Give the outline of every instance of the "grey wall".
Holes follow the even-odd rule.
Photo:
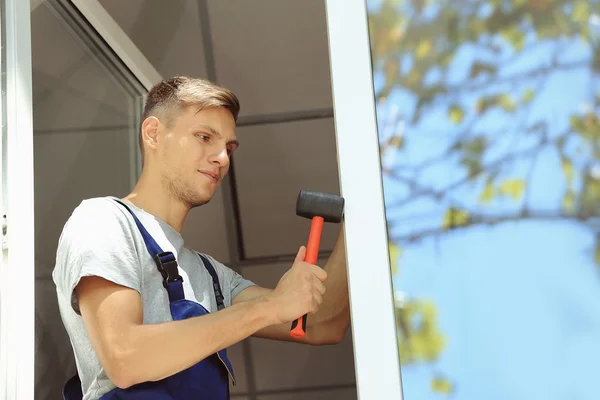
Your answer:
[[[237,92],[243,108],[237,134],[242,144],[235,157],[235,199],[228,181],[209,204],[191,213],[183,232],[188,247],[208,252],[261,285],[273,287],[291,263],[286,261],[307,238],[309,222],[294,215],[297,191],[304,188],[339,193],[329,71],[324,5],[318,0],[205,1],[181,0],[165,2],[136,0],[100,0],[103,5],[164,77],[180,74],[211,78]],[[61,385],[74,369],[69,343],[59,318],[51,276],[58,237],[66,219],[83,197],[126,194],[130,188],[131,136],[137,133],[132,123],[131,94],[127,94],[90,50],[44,3],[32,11],[34,94],[36,250],[36,399],[59,399]],[[341,345],[326,347],[313,347],[251,338],[229,349],[238,377],[238,386],[232,388],[235,398],[269,400],[356,399],[351,338],[350,331]],[[321,248],[326,252],[332,247],[337,229],[326,225]],[[236,250],[241,238],[245,257]],[[237,202],[239,216],[231,211]]]

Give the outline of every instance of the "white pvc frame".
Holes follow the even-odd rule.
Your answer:
[[[157,83],[164,79],[161,75],[114,20],[98,0],[70,0],[83,16],[121,60],[125,65],[144,87],[148,91]],[[142,167],[140,150],[137,145],[137,137],[131,137],[131,141],[130,146],[132,151],[131,157],[136,160],[136,164],[132,166],[130,173],[132,183],[135,183],[141,172]]]
[[[346,201],[345,222],[349,285],[350,289],[357,390],[359,399],[402,399],[402,389],[393,303],[392,287],[381,176],[366,8],[364,0],[327,0],[326,5],[341,192]],[[34,317],[35,312],[33,158],[30,13],[29,0],[4,0],[5,26],[2,33],[6,35],[6,59],[0,61],[6,63],[6,116],[8,143],[8,182],[3,182],[2,190],[8,190],[8,204],[4,204],[8,217],[8,262],[0,265],[0,398],[8,400],[28,400],[34,397]],[[143,84],[148,89],[162,78],[97,0],[71,0],[74,4]]]
[[[327,0],[326,4],[330,59],[341,194],[345,197],[345,229],[348,270],[357,391],[359,399],[403,399],[395,318],[382,182],[368,26],[365,0]]]
[[[146,58],[123,30],[119,26],[99,2],[98,0],[70,0],[73,4],[90,24],[106,42],[109,46],[143,85],[148,91],[154,85],[162,80],[162,77],[150,62]]]
[[[7,204],[3,204],[2,212],[7,214],[7,247],[4,251],[6,256],[1,265],[0,278],[0,397],[7,400],[18,399],[33,399],[34,391],[34,314],[35,310],[34,235],[33,153],[32,92],[31,36],[30,31],[30,2],[21,0],[4,0],[2,5],[4,14],[2,33],[5,37],[5,59],[0,61],[4,63],[6,74],[6,84],[5,91],[6,113],[4,120],[6,124],[7,148],[7,181],[3,182],[2,190],[6,192]]]
[[[0,0],[4,9],[6,26],[0,32],[5,36],[6,58],[0,60],[6,67],[6,107],[5,121],[7,128],[7,181],[2,183],[2,191],[7,191],[7,204],[0,200],[1,215],[8,214],[7,246],[0,263],[0,400],[34,400],[35,300],[34,184],[32,96],[32,70],[30,21],[31,9],[29,0]],[[72,0],[73,3],[147,90],[163,78],[100,4],[97,0]]]

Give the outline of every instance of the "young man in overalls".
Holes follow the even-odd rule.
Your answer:
[[[300,247],[295,261],[273,290],[259,287],[211,257],[186,248],[180,232],[189,210],[209,202],[229,168],[230,155],[237,149],[236,126],[240,103],[231,91],[201,79],[177,77],[159,83],[149,92],[140,129],[140,145],[143,156],[143,171],[133,191],[124,198],[106,197],[83,200],[65,224],[59,243],[53,278],[56,285],[61,316],[72,344],[78,373],[65,388],[64,398],[81,397],[85,400],[190,399],[224,400],[229,398],[229,380],[235,378],[226,353],[228,347],[252,335],[279,340],[297,340],[290,337],[290,323],[308,312],[307,334],[301,341],[314,345],[338,343],[350,324],[344,246],[342,228],[333,252],[323,269],[303,262],[305,247]]]

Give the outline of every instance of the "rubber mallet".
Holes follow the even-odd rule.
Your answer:
[[[305,190],[301,190],[298,195],[296,206],[296,215],[311,219],[311,226],[308,240],[306,253],[304,261],[311,264],[316,265],[319,251],[321,235],[324,222],[339,223],[343,219],[344,203],[344,199],[340,196],[319,192]],[[304,338],[306,334],[306,326],[307,314],[292,322],[290,335],[295,338]]]

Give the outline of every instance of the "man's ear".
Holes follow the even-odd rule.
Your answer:
[[[156,147],[159,131],[160,125],[160,121],[155,116],[150,116],[143,121],[141,126],[141,130],[142,140],[144,144],[144,147],[155,149]]]

